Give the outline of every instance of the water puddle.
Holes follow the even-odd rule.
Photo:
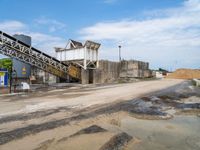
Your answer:
[[[184,150],[199,150],[200,148],[200,117],[194,116],[176,116],[172,119],[168,120],[142,120],[136,119],[132,117],[127,117],[122,120],[121,121],[121,130],[125,131],[126,132],[130,135],[139,139],[140,139],[140,142],[136,144],[129,144],[127,148],[127,149],[142,150],[162,149],[163,150],[175,150],[179,149]]]

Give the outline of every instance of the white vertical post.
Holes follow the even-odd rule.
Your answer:
[[[96,68],[99,68],[99,59],[98,52],[98,48],[96,51]]]
[[[86,71],[87,67],[87,49],[88,48],[84,47],[84,68]]]
[[[65,55],[65,60],[63,61],[66,61],[66,50],[64,51]]]
[[[63,55],[61,50],[60,54],[61,52],[61,56],[60,61],[63,61]]]

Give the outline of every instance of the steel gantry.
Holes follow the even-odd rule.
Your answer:
[[[2,54],[10,57],[15,58],[23,62],[27,63],[31,65],[39,68],[45,71],[57,76],[61,78],[67,79],[67,77],[68,75],[74,78],[79,79],[80,79],[80,68],[77,67],[73,64],[65,64],[58,60],[44,53],[33,47],[31,47],[13,37],[4,32],[0,31],[0,53],[2,53]]]

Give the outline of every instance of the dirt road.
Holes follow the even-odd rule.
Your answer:
[[[0,105],[1,107],[0,112],[0,116],[9,115],[7,114],[26,113],[46,109],[56,108],[66,106],[64,107],[77,108],[82,108],[98,104],[103,104],[108,103],[125,100],[129,100],[140,96],[149,93],[157,91],[164,89],[171,88],[185,81],[183,80],[177,80],[170,79],[166,80],[150,81],[143,82],[124,84],[95,87],[78,87],[66,89],[61,89],[50,91],[40,91],[36,93],[28,95],[30,96],[25,95],[21,95],[17,96],[17,95],[9,97],[0,97]]]
[[[15,149],[24,150],[30,149],[37,150],[51,150],[92,149],[100,150],[115,149],[136,149],[140,150],[145,149],[167,149],[174,146],[177,149],[200,149],[199,137],[200,123],[199,114],[200,116],[200,89],[192,86],[190,81],[166,79],[164,80],[148,81],[125,84],[118,84],[102,86],[91,86],[73,87],[65,89],[49,90],[44,90],[26,95],[4,96],[0,96],[0,149],[5,150]]]

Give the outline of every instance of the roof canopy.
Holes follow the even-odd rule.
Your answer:
[[[87,40],[84,45],[80,42],[70,39],[67,44],[65,48],[63,48],[55,47],[55,51],[57,52],[62,51],[71,50],[81,48],[87,47],[86,48],[94,50],[98,50],[101,44],[91,41]]]
[[[97,50],[98,50],[101,44],[91,41],[87,40],[89,41],[86,41],[84,46],[90,49]]]

